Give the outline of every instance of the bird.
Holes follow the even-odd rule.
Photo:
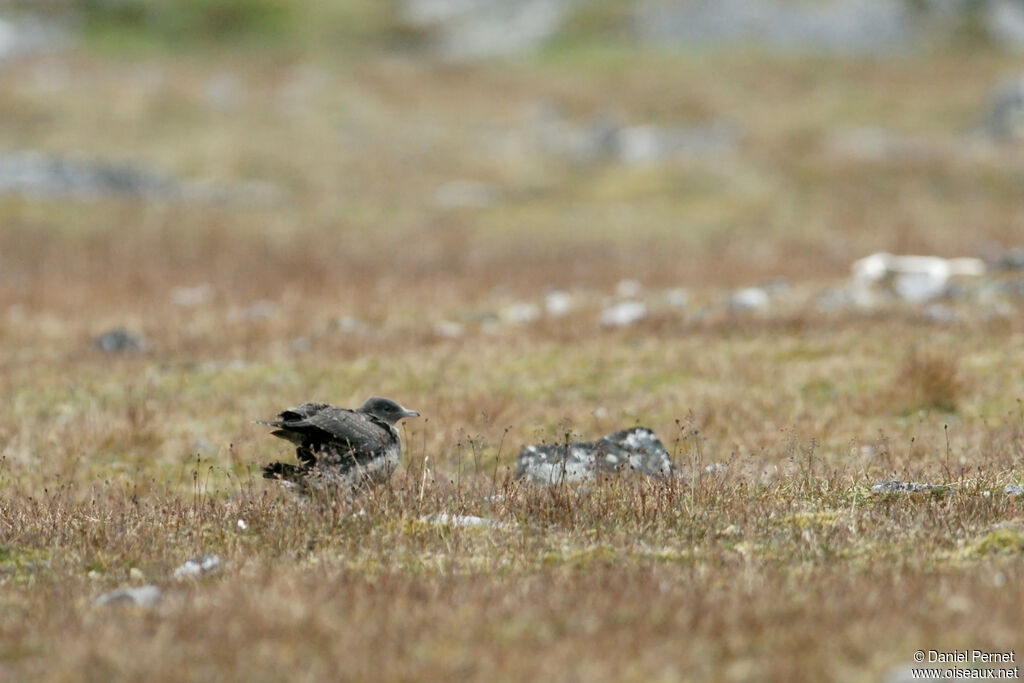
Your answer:
[[[271,434],[295,444],[299,465],[276,461],[262,467],[263,478],[279,480],[302,494],[354,492],[370,484],[382,483],[390,477],[401,457],[402,445],[396,426],[402,419],[420,416],[419,412],[405,408],[392,399],[374,396],[357,409],[340,408],[326,403],[307,402],[283,411],[273,420],[256,422],[276,428]]]

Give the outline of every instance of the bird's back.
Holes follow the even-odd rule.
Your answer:
[[[307,490],[311,488],[351,488],[370,481],[381,481],[388,478],[398,463],[401,447],[397,430],[371,414],[337,407],[329,404],[308,402],[281,412],[276,420],[263,422],[276,428],[273,434],[295,444],[300,466],[273,463],[264,468],[264,477],[284,480]]]

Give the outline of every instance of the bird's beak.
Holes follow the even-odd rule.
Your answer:
[[[403,417],[411,418],[412,417],[419,417],[421,412],[414,410],[403,409]]]

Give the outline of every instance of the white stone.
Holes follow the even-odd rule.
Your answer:
[[[764,310],[770,305],[770,299],[768,293],[762,288],[753,287],[737,290],[730,296],[730,306],[735,309],[740,310]]]
[[[944,295],[951,279],[955,277],[975,277],[984,275],[987,269],[983,260],[975,258],[945,258],[934,256],[908,255],[896,255],[880,252],[858,260],[851,265],[852,284],[857,300],[870,300],[869,290],[876,288],[888,289],[901,299],[913,303],[922,303]]]
[[[676,308],[684,308],[689,304],[690,296],[686,289],[679,288],[675,288],[664,291],[664,296],[666,303],[670,306]]]
[[[138,587],[118,589],[99,596],[95,601],[96,606],[124,605],[133,605],[145,607],[151,607],[157,604],[163,597],[161,589],[154,585],[146,585]]]
[[[220,570],[223,566],[223,562],[220,557],[214,554],[205,554],[192,558],[177,568],[173,573],[173,577],[179,579],[199,576]]]
[[[560,290],[553,290],[546,295],[544,304],[546,313],[552,317],[561,317],[567,315],[570,311],[572,307],[572,296],[567,292]]]
[[[615,293],[617,297],[624,298],[635,298],[641,295],[643,288],[639,281],[632,279],[625,279],[618,282],[615,288]]]
[[[189,287],[178,287],[172,290],[171,295],[171,299],[174,304],[183,307],[195,307],[206,303],[210,298],[212,294],[212,289],[209,284],[205,284]]]
[[[541,316],[541,308],[536,304],[528,302],[517,302],[502,309],[499,314],[500,319],[504,322],[512,324],[525,324],[537,321]]]
[[[453,180],[438,187],[434,194],[434,201],[437,206],[444,208],[485,208],[495,205],[501,199],[501,191],[495,186],[484,182],[469,180]]]
[[[612,327],[622,327],[629,326],[641,321],[647,317],[647,307],[643,302],[632,300],[618,303],[607,308],[600,314],[599,321],[601,325]]]
[[[465,332],[464,326],[460,323],[453,321],[441,321],[434,325],[434,331],[437,336],[452,339],[457,339],[462,337]]]
[[[424,521],[441,525],[457,527],[498,527],[503,526],[498,521],[477,516],[467,515],[461,515],[446,513],[438,513],[421,518]]]

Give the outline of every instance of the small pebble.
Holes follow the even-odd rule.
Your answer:
[[[192,558],[177,568],[173,573],[174,578],[182,579],[180,578],[196,577],[220,570],[223,566],[223,562],[220,557],[214,554],[204,554],[199,556]]]
[[[462,337],[465,332],[464,326],[458,322],[450,321],[441,321],[434,325],[434,332],[437,336],[450,339],[457,339]]]
[[[144,351],[146,348],[146,342],[142,336],[121,328],[117,328],[106,332],[94,338],[93,342],[98,348],[107,353],[120,353]]]
[[[537,321],[541,316],[541,311],[539,306],[535,304],[527,302],[520,302],[509,305],[501,310],[499,316],[502,321],[511,324],[525,324]]]
[[[731,309],[744,311],[755,310],[763,310],[769,307],[770,301],[768,293],[762,288],[751,287],[738,290],[733,292],[729,300],[729,305]]]
[[[458,515],[446,513],[436,513],[422,518],[422,521],[443,525],[458,527],[474,527],[478,526],[489,527],[497,527],[502,525],[498,521],[477,516],[467,515]]]
[[[601,312],[599,319],[600,325],[611,327],[625,327],[638,323],[647,317],[647,309],[645,303],[638,301],[623,301],[608,308]]]
[[[634,298],[639,297],[642,291],[643,287],[637,280],[629,279],[624,279],[617,283],[615,290],[616,296],[623,298]]]
[[[555,290],[548,293],[545,298],[545,309],[548,315],[552,317],[561,317],[569,313],[572,307],[572,296],[567,292],[560,290]]]
[[[161,589],[154,585],[145,585],[139,587],[118,589],[99,596],[94,603],[99,606],[120,605],[135,605],[145,607],[152,607],[161,600],[163,595]]]

